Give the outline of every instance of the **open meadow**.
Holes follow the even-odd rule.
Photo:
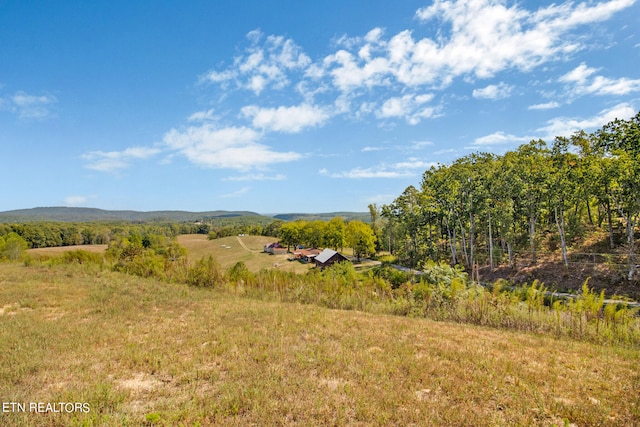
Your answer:
[[[93,265],[24,266],[16,263],[1,263],[0,272],[0,393],[4,403],[24,403],[26,411],[6,410],[0,413],[1,426],[136,425],[409,425],[489,426],[638,425],[640,420],[640,349],[605,346],[541,335],[395,316],[372,314],[236,296],[232,292],[192,287],[130,276]],[[70,402],[84,405],[74,412],[29,412],[29,402]]]
[[[43,258],[60,255],[65,252],[73,251],[77,250],[81,250],[93,253],[104,253],[107,249],[109,245],[103,244],[96,244],[92,245],[81,245],[61,246],[40,248],[30,249],[26,252],[33,257],[39,258]]]
[[[188,259],[193,262],[204,257],[212,256],[225,270],[238,262],[243,262],[250,271],[256,272],[262,269],[277,268],[281,270],[303,273],[309,270],[314,264],[305,264],[295,261],[287,261],[292,254],[273,255],[263,252],[264,245],[273,242],[278,238],[266,236],[233,236],[209,240],[206,235],[198,234],[190,234],[177,236],[177,242],[187,250]]]
[[[206,235],[200,234],[178,235],[177,242],[187,250],[188,259],[192,263],[204,257],[213,256],[225,270],[238,262],[244,262],[250,271],[256,272],[262,269],[268,269],[277,268],[284,271],[290,271],[302,274],[314,265],[288,261],[292,254],[273,255],[262,252],[264,245],[272,242],[277,238],[265,236],[231,236],[213,240],[209,240]],[[96,253],[104,253],[108,245],[75,245],[46,248],[28,249],[28,254],[37,259],[59,256],[65,252],[80,250]]]

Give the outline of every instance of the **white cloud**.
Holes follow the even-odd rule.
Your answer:
[[[592,131],[616,119],[627,119],[636,115],[636,110],[630,103],[621,103],[609,109],[605,109],[593,117],[581,119],[573,118],[559,117],[549,120],[545,126],[537,129],[534,135],[517,136],[500,131],[475,139],[472,143],[470,148],[477,149],[480,147],[491,147],[526,143],[532,140],[536,140],[540,138],[547,141],[552,141],[555,137],[560,136],[569,137],[578,130]]]
[[[246,194],[250,191],[250,187],[244,187],[234,192],[221,195],[220,198],[237,198],[242,196]]]
[[[559,107],[561,105],[557,102],[553,101],[552,102],[537,104],[532,105],[527,108],[530,110],[541,110],[554,109]]]
[[[492,134],[477,138],[472,142],[472,146],[476,148],[480,146],[484,147],[502,145],[516,143],[525,143],[535,138],[528,136],[517,136],[510,134],[506,134],[502,131],[499,131]]]
[[[378,30],[371,37],[347,39],[343,44],[344,48],[326,57],[322,65],[324,71],[315,75],[330,76],[335,87],[342,91],[352,91],[359,88],[397,84],[407,87],[428,86],[434,88],[446,87],[458,76],[468,76],[482,79],[491,77],[504,70],[513,69],[528,71],[546,62],[559,59],[584,48],[583,41],[570,33],[577,27],[608,19],[611,15],[632,5],[633,0],[615,0],[596,4],[567,2],[560,5],[554,4],[531,11],[524,9],[518,4],[507,6],[505,1],[495,0],[435,0],[431,6],[418,10],[416,16],[423,22],[437,20],[441,30],[437,39],[426,38],[416,39],[411,30],[404,30],[386,40]]]
[[[359,167],[346,171],[331,173],[326,168],[322,168],[319,172],[319,174],[335,178],[361,179],[380,178],[395,178],[414,177],[420,175],[421,172],[435,165],[435,162],[426,162],[415,157],[410,157],[405,161],[389,164],[381,164],[374,167],[365,168]]]
[[[260,173],[258,174],[250,174],[238,176],[233,176],[225,178],[224,181],[280,181],[288,179],[284,174],[267,175]]]
[[[426,162],[415,157],[411,157],[406,161],[393,164],[392,167],[397,170],[403,170],[420,169],[425,170],[437,164],[436,162]]]
[[[406,115],[412,108],[412,95],[407,95],[402,97],[397,97],[391,98],[384,102],[380,110],[377,115],[382,118],[395,117],[401,117]]]
[[[335,178],[364,179],[375,178],[398,178],[414,176],[417,174],[410,172],[404,172],[392,170],[383,167],[375,168],[363,168],[357,167],[347,171],[334,173],[330,173],[325,169],[321,170],[321,174]]]
[[[578,119],[562,117],[555,118],[548,121],[546,126],[541,127],[537,131],[541,133],[542,138],[548,140],[554,139],[557,136],[563,136],[567,137],[580,130],[590,131],[598,128],[616,119],[628,119],[636,114],[637,110],[629,103],[621,103],[611,108],[603,110],[595,116],[584,119]]]
[[[38,120],[47,118],[52,115],[51,107],[57,103],[57,97],[50,95],[39,95],[41,96],[27,94],[26,92],[18,91],[12,96],[5,99],[0,99],[0,108],[6,109],[18,115],[19,119],[30,120]]]
[[[323,64],[327,74],[331,75],[332,79],[333,85],[344,92],[348,92],[356,88],[379,86],[389,84],[388,76],[391,70],[387,59],[383,57],[372,58],[370,54],[365,58],[360,58],[345,50],[339,50],[339,51],[325,58]]]
[[[423,105],[429,102],[433,99],[434,95],[430,94],[418,95],[411,94],[400,97],[394,97],[387,99],[376,113],[377,118],[404,118],[409,124],[413,125],[418,124],[423,118],[430,118],[438,115],[438,109],[435,107],[423,107]]]
[[[248,170],[254,168],[260,168],[275,163],[288,162],[300,159],[303,155],[293,152],[278,152],[265,145],[259,143],[260,135],[253,129],[242,127],[231,127],[218,129],[208,124],[196,127],[190,127],[183,131],[173,129],[165,134],[163,141],[167,148],[178,152],[186,157],[190,162],[204,167],[217,168],[225,168],[241,170]]]
[[[510,96],[513,87],[503,82],[502,82],[497,85],[489,85],[484,88],[480,89],[474,89],[472,93],[472,97],[479,99],[486,99],[495,100],[507,98]]]
[[[201,122],[215,120],[216,118],[214,109],[208,109],[210,110],[196,112],[189,116],[187,120],[190,122]]]
[[[453,148],[449,148],[451,149],[444,149],[438,150],[433,152],[434,155],[438,155],[456,153],[457,151],[457,150]]]
[[[382,28],[373,28],[363,36],[342,36],[337,39],[334,51],[314,61],[293,40],[280,36],[266,36],[259,30],[248,33],[249,46],[225,69],[212,71],[203,77],[205,81],[249,90],[258,95],[269,89],[279,90],[292,84],[305,101],[298,107],[265,108],[259,105],[250,105],[242,111],[258,129],[297,132],[307,127],[322,125],[335,115],[350,114],[357,118],[372,114],[384,120],[403,120],[414,125],[425,119],[442,115],[442,106],[429,105],[434,94],[416,95],[425,92],[441,91],[460,78],[469,81],[491,78],[502,72],[516,70],[524,73],[551,61],[565,61],[589,46],[589,36],[575,30],[602,21],[632,5],[635,0],[617,0],[575,3],[570,1],[527,10],[522,3],[503,0],[435,0],[430,6],[417,10],[416,16],[421,24],[435,27],[436,37],[418,37],[418,31],[407,29],[388,36]],[[622,93],[635,87],[636,81],[623,79],[616,81],[599,79],[589,84],[590,91]],[[473,90],[473,96],[480,99],[501,99],[510,96],[515,87],[500,82]],[[312,106],[319,96],[334,98],[331,112]],[[374,90],[380,89],[396,95],[377,103],[382,95]],[[530,109],[548,109],[553,103],[533,105]],[[292,112],[294,119],[290,125],[281,117]]]
[[[85,166],[86,168],[103,172],[115,172],[121,169],[127,168],[133,160],[146,159],[159,153],[161,150],[157,148],[147,147],[131,147],[121,151],[113,151],[107,152],[99,150],[83,154],[81,157],[88,162]]]
[[[94,198],[93,197],[77,195],[71,195],[73,196],[69,196],[64,199],[64,205],[67,206],[81,206],[86,204],[90,198]]]
[[[361,148],[361,152],[370,152],[386,150],[386,148],[382,147],[368,146]]]
[[[261,108],[255,105],[246,106],[241,109],[241,113],[246,117],[251,119],[254,127],[271,131],[276,131],[290,133],[295,133],[299,132],[305,128],[317,126],[322,124],[329,119],[330,115],[325,109],[307,104],[302,104],[298,106],[287,107],[281,106],[277,108]]]
[[[636,0],[612,0],[595,4],[591,3],[581,3],[574,7],[574,2],[568,2],[558,5],[553,4],[545,9],[541,9],[538,15],[544,19],[548,16],[556,17],[551,22],[555,28],[563,28],[603,21],[608,19],[614,14],[634,4]]]
[[[593,95],[625,95],[634,92],[640,91],[640,79],[629,79],[625,78],[613,79],[597,75],[598,69],[588,67],[584,62],[571,71],[558,79],[571,86],[571,93],[576,96]]]
[[[303,70],[310,65],[311,61],[301,48],[290,39],[279,36],[270,35],[265,38],[259,30],[255,30],[246,34],[251,43],[245,54],[236,57],[231,68],[221,71],[211,71],[201,77],[201,81],[221,84],[225,87],[233,81],[239,88],[248,89],[258,95],[267,88],[281,89],[289,85],[288,73],[295,70]]]
[[[422,149],[426,147],[430,147],[434,145],[435,144],[431,141],[415,141],[411,143],[410,148],[414,150],[418,150]]]

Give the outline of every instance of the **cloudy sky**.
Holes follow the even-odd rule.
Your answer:
[[[625,0],[573,2],[490,0],[447,1],[329,0],[318,2],[283,0],[32,2],[0,1],[0,211],[41,206],[85,206],[109,209],[251,210],[262,213],[297,212],[366,211],[368,203],[388,204],[409,185],[418,185],[424,170],[479,150],[501,154],[533,139],[570,135],[577,129],[592,131],[615,118],[630,119],[640,108],[640,2]]]

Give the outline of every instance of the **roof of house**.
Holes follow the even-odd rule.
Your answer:
[[[319,254],[320,252],[319,250],[314,248],[309,248],[311,249],[299,249],[294,252],[295,255],[310,256]]]
[[[316,261],[324,264],[325,263],[329,260],[335,255],[337,254],[346,259],[347,258],[337,252],[337,251],[326,248],[318,255],[317,255],[315,259]]]
[[[265,248],[282,248],[280,242],[275,242],[271,243],[264,245]]]

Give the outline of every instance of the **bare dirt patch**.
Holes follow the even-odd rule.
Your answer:
[[[157,388],[161,387],[163,383],[157,379],[144,374],[145,373],[136,373],[133,377],[126,379],[121,379],[116,382],[119,387],[130,391],[136,393],[140,393],[151,392]]]
[[[540,260],[536,265],[528,265],[517,268],[511,268],[507,266],[501,266],[490,271],[489,267],[480,267],[480,281],[491,283],[499,279],[504,279],[515,284],[530,284],[536,279],[544,284],[548,289],[563,292],[572,292],[579,291],[587,279],[588,286],[598,292],[604,290],[607,297],[615,295],[626,296],[636,301],[640,300],[640,284],[639,280],[628,281],[620,272],[613,270],[602,264],[576,264],[566,267],[560,262]]]

